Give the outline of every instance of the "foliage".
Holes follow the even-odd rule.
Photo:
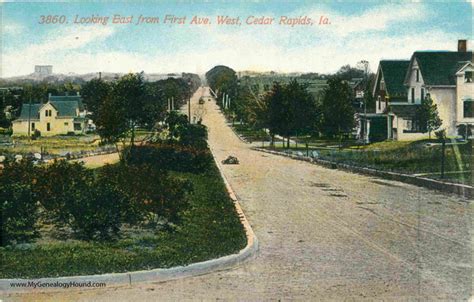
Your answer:
[[[232,99],[230,100],[235,100],[237,96],[237,89],[238,83],[236,73],[234,70],[226,66],[219,65],[212,68],[212,69],[207,72],[205,76],[209,85],[213,91],[217,93],[217,102],[220,107],[222,104],[220,101],[225,93]]]
[[[213,163],[212,155],[208,149],[197,148],[190,146],[181,146],[176,144],[160,143],[152,145],[137,146],[131,151],[132,153],[127,163],[136,165],[148,163],[162,169],[174,171],[184,172],[203,173],[209,170]]]
[[[34,192],[32,188],[37,180],[36,175],[36,169],[31,162],[25,160],[20,162],[6,162],[0,174],[0,227],[1,245],[3,246],[11,243],[28,241],[38,236],[38,227],[37,222],[39,215],[38,206],[35,199]]]
[[[80,197],[89,190],[93,181],[93,175],[92,171],[88,170],[78,163],[71,163],[64,160],[58,160],[49,165],[38,168],[36,184],[33,189],[37,198],[45,209],[45,218],[60,227],[68,225],[74,217],[71,216],[71,210],[76,206],[78,202],[77,198]]]
[[[354,125],[354,110],[350,103],[351,92],[349,85],[344,81],[336,77],[335,77],[328,80],[328,86],[324,92],[324,96],[322,100],[322,118],[320,126],[320,131],[325,135],[329,137],[334,137],[335,135],[339,135],[350,132]]]
[[[214,166],[207,174],[199,175],[187,173],[172,173],[171,176],[187,179],[192,182],[194,189],[191,196],[189,209],[184,213],[182,222],[175,232],[145,232],[141,229],[138,234],[129,229],[130,235],[125,235],[112,242],[83,241],[77,242],[63,241],[39,244],[27,249],[12,246],[0,249],[0,278],[31,278],[78,275],[102,274],[106,273],[163,268],[203,261],[235,253],[244,247],[246,243],[245,233],[217,170]]]
[[[126,196],[129,201],[124,213],[124,217],[128,223],[135,223],[140,220],[144,221],[155,220],[158,218],[164,218],[168,221],[175,223],[179,221],[179,215],[188,206],[187,194],[193,189],[187,181],[170,176],[168,172],[158,165],[135,161],[128,164],[130,165],[119,164],[111,166],[106,166],[100,169],[99,178],[99,183],[103,183],[110,182],[119,190],[122,196]],[[140,152],[141,148],[137,148],[132,152]]]
[[[429,94],[428,94],[424,100],[422,100],[421,106],[417,109],[416,116],[417,121],[420,126],[420,130],[424,133],[428,132],[431,139],[431,132],[435,131],[442,125],[442,121],[439,116],[437,106],[433,101]]]

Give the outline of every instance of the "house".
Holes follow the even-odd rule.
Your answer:
[[[43,104],[39,103],[27,104],[23,104],[19,118],[12,122],[13,135],[18,136],[32,134],[37,130],[43,136],[63,135],[72,133],[77,134],[85,133],[88,123],[86,116],[86,112],[83,105],[81,95],[74,96],[50,96],[48,101]]]
[[[458,52],[440,51],[418,51],[413,54],[406,75],[404,83],[408,90],[408,103],[412,105],[420,104],[428,93],[437,105],[439,115],[443,122],[442,128],[445,128],[448,136],[457,136],[457,128],[458,124],[474,123],[474,118],[470,116],[469,110],[472,106],[473,92],[474,86],[472,82],[472,70],[473,52],[466,50],[466,40],[460,40],[458,44]]]
[[[415,140],[428,137],[428,133],[421,133],[422,125],[417,125],[417,110],[428,94],[437,106],[439,115],[443,122],[442,128],[446,130],[448,136],[458,136],[457,128],[461,125],[474,125],[474,112],[473,93],[474,87],[472,77],[473,69],[473,52],[466,49],[466,40],[458,40],[458,51],[420,51],[414,52],[410,60],[380,60],[373,91],[373,95],[376,100],[376,114],[359,114],[358,137],[369,142],[371,135],[376,136],[378,140],[388,139],[401,140]],[[382,119],[386,125],[385,130],[378,130],[385,131],[385,135],[371,133],[371,120],[378,120],[379,127]]]

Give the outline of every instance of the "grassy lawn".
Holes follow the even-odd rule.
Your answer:
[[[427,173],[426,177],[440,178],[441,164],[441,145],[436,140],[404,141],[390,141],[375,143],[367,145],[353,145],[349,144],[340,149],[334,146],[334,141],[323,140],[320,142],[313,141],[309,146],[309,151],[317,151],[320,158],[337,162],[389,171],[413,174]],[[451,181],[472,184],[472,165],[474,162],[472,146],[472,142],[466,143],[447,143],[446,148],[445,171],[447,172],[444,179]],[[304,144],[298,144],[298,149],[293,142],[290,146],[291,151],[299,151],[306,155],[306,149]],[[286,146],[279,142],[274,146],[278,150],[286,150]]]
[[[9,139],[10,145],[0,146],[0,153],[19,153],[23,154],[28,153],[38,153],[42,151],[51,154],[60,154],[66,152],[70,152],[91,151],[95,150],[99,147],[100,139],[98,135],[86,135],[82,136],[65,136],[43,137],[38,138],[35,140],[29,140],[25,137],[14,137]]]
[[[252,142],[255,141],[262,141],[262,140],[266,141],[270,141],[270,136],[264,131],[260,129],[257,130],[252,128],[251,126],[243,124],[242,125],[235,123],[233,127],[236,132],[242,136],[247,140]]]
[[[174,231],[143,228],[131,228],[124,231],[122,237],[115,241],[107,243],[82,241],[69,239],[65,240],[64,235],[58,234],[43,235],[43,238],[34,243],[11,246],[0,248],[0,278],[31,278],[65,276],[109,273],[172,267],[178,265],[185,265],[239,252],[246,244],[246,236],[235,210],[233,203],[228,196],[224,185],[216,166],[212,170],[203,174],[170,172],[177,176],[188,179],[193,183],[194,189],[191,196],[191,205],[184,215],[183,222]],[[42,233],[51,232],[49,226],[44,226]]]

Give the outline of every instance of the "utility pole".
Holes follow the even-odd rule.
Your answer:
[[[29,142],[31,138],[30,131],[31,133],[31,112],[32,96],[32,92],[30,91],[29,101],[28,118],[28,138]]]
[[[364,139],[364,143],[368,143],[369,142],[368,133],[368,128],[367,109],[367,100],[365,94],[364,92],[364,95]],[[366,81],[365,85],[368,85],[368,74],[369,62],[366,60],[362,60],[358,63],[363,66],[365,81]]]

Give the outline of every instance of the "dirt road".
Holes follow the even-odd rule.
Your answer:
[[[163,283],[80,292],[67,291],[60,294],[29,295],[22,298],[38,301],[44,300],[123,301],[232,300],[253,301],[287,299],[311,301],[373,298],[377,300],[459,300],[468,299],[472,292],[472,243],[471,236],[472,202],[461,198],[397,182],[387,181],[341,171],[328,169],[287,158],[265,154],[250,150],[249,145],[242,143],[226,125],[214,102],[206,102],[203,120],[209,128],[209,143],[219,162],[230,154],[239,157],[240,165],[224,166],[224,172],[235,191],[259,240],[260,250],[258,258],[234,270]]]

